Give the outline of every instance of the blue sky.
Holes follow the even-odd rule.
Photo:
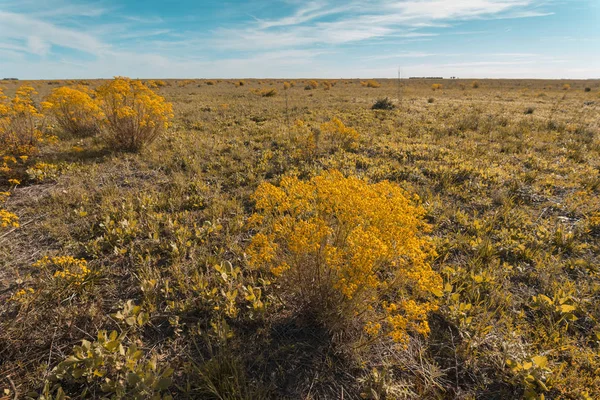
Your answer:
[[[24,0],[0,0],[0,75],[28,79],[89,78],[120,75],[143,78],[192,78],[273,77],[302,78],[395,77],[400,66],[403,76],[453,76],[475,78],[600,78],[600,0],[356,0],[208,1]]]

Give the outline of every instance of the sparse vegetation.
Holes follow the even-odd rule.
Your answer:
[[[387,97],[383,98],[377,99],[377,101],[373,104],[372,109],[379,110],[392,110],[396,107],[395,106],[391,100]]]
[[[448,80],[432,94],[432,80],[407,80],[402,90],[407,94],[397,108],[387,108],[398,91],[396,80],[379,80],[377,91],[366,90],[359,80],[340,80],[332,91],[321,81],[245,80],[226,80],[207,87],[204,80],[143,81],[120,78],[108,81],[90,80],[85,88],[64,83],[2,81],[0,108],[0,391],[6,398],[259,399],[403,399],[594,399],[600,397],[600,312],[597,299],[600,286],[600,137],[597,104],[583,88],[597,86],[597,81],[487,80],[474,91],[471,80]],[[100,125],[98,137],[79,134],[85,130],[59,121],[73,115],[83,127]],[[276,88],[282,95],[261,97]],[[108,150],[141,150],[125,154]]]

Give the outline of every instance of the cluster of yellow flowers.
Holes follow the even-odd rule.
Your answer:
[[[0,228],[15,227],[19,227],[19,218],[15,214],[8,211],[0,207]],[[3,204],[10,195],[10,192],[0,192],[0,205]]]
[[[35,262],[33,266],[41,269],[50,270],[54,270],[53,277],[59,279],[63,280],[70,284],[77,286],[83,284],[90,274],[90,271],[87,265],[87,261],[83,259],[77,259],[71,256],[64,256],[50,257],[46,256]]]
[[[10,298],[9,301],[11,301],[23,304],[28,303],[32,298],[36,291],[32,288],[27,288],[25,289],[20,289],[15,292]]]
[[[305,182],[293,177],[283,178],[279,187],[266,183],[261,184],[253,196],[258,212],[249,219],[250,225],[258,230],[247,250],[248,261],[251,268],[269,271],[282,289],[282,296],[314,311],[324,324],[335,329],[355,318],[361,321],[366,332],[375,336],[387,335],[397,342],[406,343],[410,331],[427,335],[429,331],[426,318],[429,311],[436,309],[436,297],[442,294],[442,278],[430,267],[429,260],[435,253],[431,242],[424,234],[430,229],[423,220],[424,209],[414,204],[413,200],[399,187],[387,181],[372,184],[355,177],[346,178],[338,171],[326,172]]]
[[[97,89],[100,106],[106,118],[105,122],[109,142],[117,148],[125,150],[139,150],[154,140],[169,127],[169,121],[174,117],[171,103],[166,102],[164,98],[156,93],[139,81],[123,77],[118,77]]]
[[[76,88],[66,87],[61,87],[53,90],[44,102],[41,103],[44,110],[54,116],[58,124],[64,131],[74,135],[86,135],[95,133],[99,128],[99,122],[104,116],[98,104],[90,95],[90,91],[84,85]]]

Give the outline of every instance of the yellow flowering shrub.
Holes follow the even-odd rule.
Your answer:
[[[118,77],[98,88],[98,98],[102,109],[106,117],[104,125],[106,129],[106,137],[109,144],[115,149],[129,151],[138,151],[149,144],[166,131],[173,116],[172,105],[141,82],[123,77]]]
[[[103,115],[102,111],[96,101],[91,97],[87,88],[83,87],[78,88],[62,87],[53,90],[52,92],[41,105],[45,111],[54,117],[61,129],[72,135],[79,136],[85,136],[96,133],[99,127],[99,123]]]
[[[10,100],[0,91],[0,156],[10,155],[11,156],[28,155],[35,152],[35,146],[45,138],[39,128],[43,116],[37,109],[32,98],[37,93],[32,86],[22,85],[16,92],[14,97]]]
[[[370,336],[379,337],[386,335],[397,342],[406,344],[409,332],[428,334],[427,313],[437,308],[436,296],[441,294],[442,284],[440,276],[430,268],[429,260],[435,253],[431,242],[424,234],[430,229],[423,219],[424,209],[414,204],[411,198],[398,186],[387,181],[372,184],[355,177],[346,178],[338,171],[326,172],[305,182],[293,177],[283,178],[279,187],[266,183],[261,184],[253,196],[258,211],[250,217],[250,224],[258,230],[247,250],[249,267],[269,272],[281,290],[281,297],[303,309],[315,314],[319,321],[333,330],[341,329],[357,320]]]
[[[90,271],[87,265],[87,261],[83,259],[77,259],[71,256],[66,256],[48,257],[46,256],[35,262],[33,266],[49,272],[51,273],[53,278],[71,285],[78,286],[82,285],[90,275]]]
[[[317,151],[317,138],[307,123],[302,120],[296,120],[291,130],[291,140],[295,147],[294,156],[304,159],[309,159],[315,156]]]
[[[355,129],[347,127],[344,124],[340,119],[334,117],[331,121],[323,123],[320,127],[321,133],[331,141],[334,146],[346,149],[355,149],[358,145],[359,134]]]

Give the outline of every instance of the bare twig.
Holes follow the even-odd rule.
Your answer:
[[[8,377],[6,377],[9,382],[14,393],[14,400],[18,400],[19,397],[17,389],[13,381],[9,375],[6,376]]]
[[[36,217],[38,218],[34,218],[24,223],[20,224],[20,226],[12,229],[5,233],[1,235],[0,234],[0,239],[2,239],[15,231],[27,225],[40,218],[41,217]]]

